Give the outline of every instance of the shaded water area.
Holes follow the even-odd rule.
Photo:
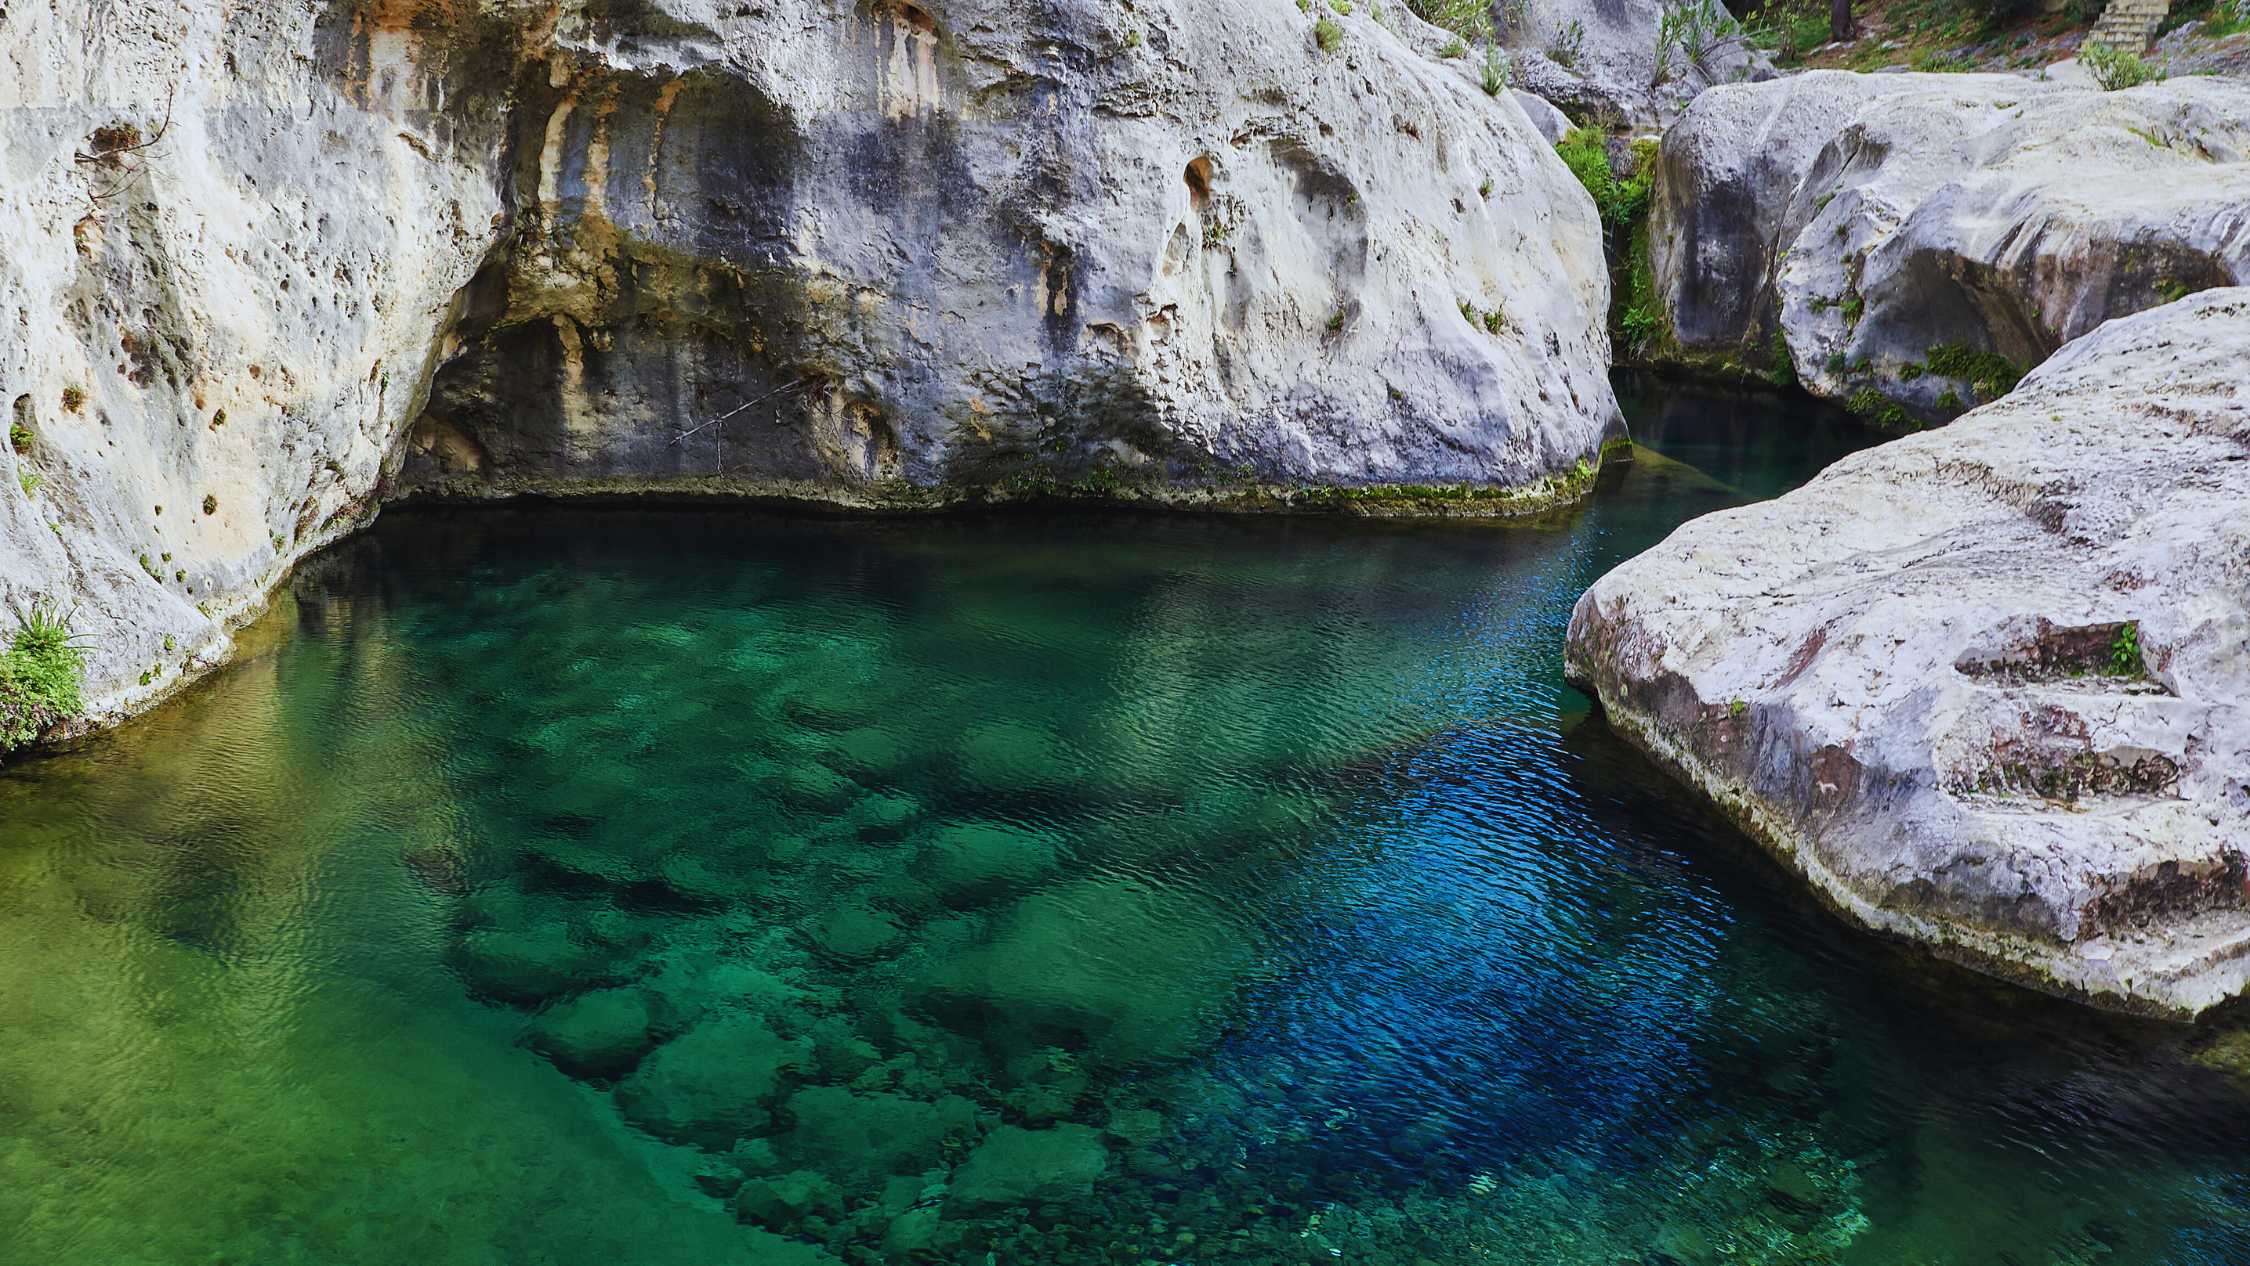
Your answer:
[[[126,732],[0,774],[0,1261],[12,1263],[1311,1263],[2250,1263],[2250,1036],[2121,1022],[1964,975],[1848,931],[1609,735],[1558,675],[1569,606],[1591,580],[1690,516],[1787,488],[1866,439],[1796,403],[1629,392],[1637,432],[1663,454],[1608,475],[1591,505],[1528,526],[1436,525],[1044,513],[873,522],[706,510],[559,508],[401,512],[307,567],[236,666]]]

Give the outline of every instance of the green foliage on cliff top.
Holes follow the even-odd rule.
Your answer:
[[[86,653],[76,642],[65,621],[49,604],[35,605],[0,656],[0,755],[26,745],[51,725],[77,714],[83,709],[82,684]]]

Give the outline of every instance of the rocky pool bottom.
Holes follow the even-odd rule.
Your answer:
[[[1978,980],[1847,931],[1608,734],[1558,675],[1570,602],[1600,573],[1694,514],[1787,488],[1865,438],[1793,405],[1627,393],[1649,453],[1580,509],[1512,527],[1071,514],[858,522],[721,511],[560,508],[400,513],[309,567],[230,670],[127,731],[0,775],[0,1260],[48,1263],[1299,1263],[2237,1263],[2250,1261],[2250,1032],[2135,1025]]]

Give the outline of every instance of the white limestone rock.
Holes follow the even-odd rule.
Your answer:
[[[1862,75],[1827,71],[1705,93],[1664,139],[1650,225],[1651,261],[1680,355],[1762,364],[1778,329],[1799,377],[1814,393],[1851,401],[1894,428],[1944,421],[2004,390],[2010,378],[2101,323],[2197,290],[2250,282],[2250,83],[2183,79],[2112,93],[2009,75]]]
[[[1848,915],[1986,971],[2122,1009],[2191,1018],[2250,987],[2250,517],[2250,289],[2230,287],[2112,322],[2064,348],[2007,397],[1943,429],[1860,452],[1782,499],[1699,518],[1602,579],[1580,601],[1571,621],[1566,666],[1622,733],[1716,802]]]

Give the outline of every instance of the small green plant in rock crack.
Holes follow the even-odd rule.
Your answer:
[[[1512,65],[1507,52],[1495,43],[1486,46],[1484,62],[1480,76],[1480,85],[1486,94],[1497,97],[1509,87],[1512,76]]]
[[[82,684],[87,652],[51,603],[40,602],[24,617],[4,652],[0,652],[0,754],[27,745],[53,724],[77,714],[83,709]]]
[[[1344,33],[1342,27],[1324,15],[1315,21],[1314,28],[1314,35],[1317,46],[1324,52],[1332,52],[1341,46]]]
[[[2121,626],[2111,643],[2105,667],[2109,675],[2124,677],[2141,675],[2145,669],[2137,622],[2128,622]]]
[[[1487,334],[1498,336],[1507,330],[1509,323],[1504,311],[1500,309],[1484,310],[1464,299],[1458,306],[1465,319],[1475,326],[1482,328]]]

